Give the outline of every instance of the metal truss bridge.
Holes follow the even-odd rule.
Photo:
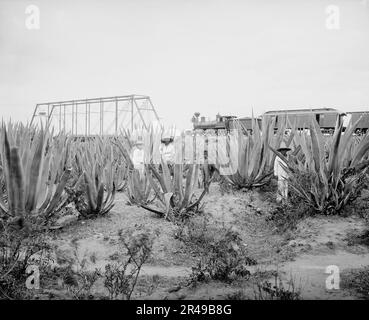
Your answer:
[[[43,103],[37,104],[30,124],[38,124],[42,123],[54,129],[54,133],[63,132],[78,136],[109,135],[118,135],[122,129],[148,128],[150,123],[155,122],[159,122],[159,118],[154,106],[149,96],[137,95],[130,95],[126,96],[104,97],[99,98],[85,99]]]

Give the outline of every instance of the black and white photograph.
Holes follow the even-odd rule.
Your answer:
[[[368,300],[369,293],[369,0],[61,0],[0,0],[0,301],[77,301],[81,300],[134,303],[132,314],[140,318],[156,315],[159,319],[211,316],[227,319],[235,313],[234,303],[279,300]]]

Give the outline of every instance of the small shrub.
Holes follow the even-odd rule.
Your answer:
[[[68,187],[67,186],[66,191],[68,195],[68,203],[73,203],[75,207],[78,212],[85,212],[87,209],[87,205],[85,201],[85,194],[82,188]]]
[[[147,297],[153,295],[160,285],[161,279],[159,275],[154,275],[150,276],[140,277],[140,279],[137,284],[136,288],[137,294],[140,298],[143,297]]]
[[[211,280],[217,280],[226,282],[230,282],[237,277],[248,277],[251,273],[247,270],[247,266],[256,264],[256,261],[247,255],[247,251],[238,232],[230,228],[209,226],[207,218],[201,220],[197,219],[188,223],[185,227],[181,226],[177,234],[177,238],[181,240],[197,251],[201,257],[196,266],[193,267],[190,282],[194,283]]]
[[[341,275],[342,283],[342,288],[345,289],[354,291],[357,294],[362,298],[367,299],[369,299],[369,267],[366,267],[362,269],[354,269],[349,272],[344,273]]]
[[[193,249],[202,250],[206,244],[213,240],[217,230],[217,228],[214,224],[212,225],[209,224],[209,216],[202,216],[200,217],[195,217],[185,222],[178,223],[177,228],[174,235],[175,238],[185,243]]]
[[[120,240],[124,247],[128,255],[128,259],[126,259],[122,262],[107,265],[105,268],[105,274],[104,285],[109,293],[109,299],[114,300],[119,299],[130,300],[135,289],[142,267],[150,257],[153,245],[153,235],[146,230],[144,230],[132,235],[120,233]]]
[[[33,292],[27,290],[25,285],[28,277],[26,270],[31,264],[40,268],[49,261],[49,252],[50,248],[46,240],[46,235],[41,228],[27,222],[27,228],[18,229],[11,225],[5,221],[0,219],[0,300],[5,299],[27,299],[32,298]]]
[[[279,275],[275,274],[274,283],[267,281],[257,283],[257,290],[255,290],[255,299],[258,300],[301,300],[301,293],[300,289],[297,289],[292,278],[288,281],[288,285],[289,286],[285,287]]]
[[[350,233],[346,238],[346,240],[349,246],[361,245],[368,246],[369,246],[369,230],[364,230],[364,231],[358,234],[356,234]]]
[[[219,181],[219,187],[221,195],[224,196],[225,194],[229,194],[237,190],[238,189],[231,184],[222,176],[220,176]]]
[[[80,300],[93,300],[94,298],[91,292],[93,287],[97,281],[101,276],[101,271],[97,269],[93,271],[89,271],[84,269],[76,271],[74,271],[70,268],[66,268],[61,271],[63,275],[62,279],[66,287],[68,292],[72,295],[73,299]]]
[[[271,212],[270,216],[268,216],[267,220],[273,223],[276,227],[279,233],[283,233],[286,231],[295,229],[299,221],[308,216],[313,214],[309,207],[303,204],[303,203],[299,205],[286,202],[279,205]]]
[[[225,300],[237,301],[242,300],[247,300],[247,296],[245,294],[244,290],[238,290],[236,291],[229,294],[227,294],[226,298],[225,296]]]
[[[78,254],[79,245],[75,238],[72,242],[73,248],[73,256],[67,257],[64,261],[68,264],[65,266],[57,269],[57,273],[61,276],[59,277],[63,280],[63,284],[69,293],[74,299],[79,300],[89,300],[93,299],[93,295],[91,293],[92,288],[96,282],[101,276],[100,270],[96,269],[93,271],[88,271],[87,266],[88,261],[94,262],[93,261],[94,254],[88,257],[85,254],[81,260]]]

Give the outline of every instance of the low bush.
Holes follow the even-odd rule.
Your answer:
[[[72,242],[73,250],[73,256],[60,257],[56,257],[58,261],[62,258],[63,266],[59,267],[54,270],[54,275],[57,275],[58,279],[62,280],[62,284],[72,298],[76,300],[90,300],[94,299],[91,291],[94,285],[97,281],[102,275],[100,271],[96,268],[92,271],[88,270],[87,266],[88,260],[92,261],[93,260],[92,256],[89,257],[85,254],[81,259],[78,253],[79,247],[77,240],[73,238]]]
[[[295,229],[299,221],[300,221],[306,217],[313,215],[315,212],[305,203],[300,201],[298,195],[297,197],[292,189],[289,195],[289,201],[279,204],[275,207],[267,218],[267,220],[273,223],[277,229],[278,233],[283,233],[286,231]]]
[[[140,230],[131,236],[129,232],[124,234],[121,231],[119,234],[121,242],[127,254],[127,258],[122,261],[117,262],[113,264],[110,264],[105,267],[104,284],[109,293],[109,299],[114,300],[119,299],[130,300],[137,284],[138,278],[143,266],[151,256],[154,240],[154,236],[147,230]]]
[[[49,257],[50,248],[47,242],[46,235],[40,228],[31,224],[27,224],[28,228],[19,229],[0,220],[0,300],[26,299],[32,298],[34,292],[26,288],[26,281],[29,276],[27,273],[28,267],[34,266],[40,269],[50,262]]]
[[[268,281],[258,282],[257,287],[254,291],[256,300],[301,300],[301,289],[297,288],[292,278],[288,281],[287,286],[284,285],[282,280],[277,272],[274,277],[274,283]]]
[[[364,299],[369,299],[369,267],[366,267],[362,269],[355,269],[351,270],[348,272],[342,273],[341,278],[342,289],[350,290]]]
[[[197,265],[193,267],[190,282],[194,284],[198,282],[213,280],[217,280],[226,282],[230,282],[239,277],[249,277],[250,273],[246,266],[255,265],[256,261],[248,256],[246,248],[238,232],[231,228],[215,226],[210,226],[208,219],[204,217],[200,220],[199,218],[191,220],[186,224],[179,227],[177,232],[176,237],[187,244],[191,249],[196,251],[201,258],[198,260]]]
[[[136,231],[128,230],[125,232],[119,231],[119,239],[121,246],[121,253],[115,258],[116,262],[111,264],[106,265],[104,272],[98,269],[90,270],[87,267],[87,262],[95,260],[93,256],[80,258],[78,254],[78,245],[77,241],[71,241],[74,248],[73,255],[67,258],[63,257],[64,266],[59,268],[53,273],[59,276],[57,278],[62,279],[63,286],[73,299],[84,300],[90,299],[91,300],[96,298],[92,292],[93,286],[101,279],[108,295],[101,293],[101,299],[120,300],[130,300],[135,290],[143,266],[150,258],[154,241],[154,235],[144,228],[138,227]],[[154,279],[153,284],[154,286],[157,279]]]

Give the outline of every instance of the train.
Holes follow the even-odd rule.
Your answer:
[[[309,128],[311,121],[311,117],[313,116],[321,128],[322,132],[328,132],[332,131],[335,127],[338,118],[341,117],[343,121],[346,114],[336,109],[332,108],[313,108],[311,109],[301,109],[283,110],[269,111],[264,113],[262,117],[269,119],[275,119],[276,127],[277,128],[280,121],[287,121],[287,128],[293,127],[297,129],[304,129]]]
[[[333,133],[338,119],[340,118],[343,123],[344,130],[350,122],[354,123],[359,120],[355,133],[359,134],[366,133],[369,128],[369,112],[365,111],[343,112],[333,108],[316,108],[314,109],[305,109],[285,110],[269,111],[264,113],[263,117],[276,119],[276,130],[277,128],[279,119],[287,118],[287,127],[294,127],[297,129],[307,129],[310,125],[311,117],[313,116],[319,125],[323,133]]]
[[[224,131],[229,131],[237,128],[241,128],[246,131],[252,132],[252,128],[253,126],[251,117],[245,117],[239,118],[235,116],[222,116],[218,114],[216,117],[216,120],[207,121],[204,116],[200,118],[195,116],[192,120],[195,131],[206,131],[211,130],[217,132],[221,130]],[[255,118],[260,128],[262,123],[262,117],[257,117],[259,118]]]
[[[319,125],[323,133],[333,133],[338,118],[342,118],[344,129],[345,129],[350,121],[354,123],[359,120],[355,134],[363,134],[367,132],[369,128],[369,111],[360,111],[346,112],[346,113],[334,108],[312,108],[310,109],[271,110],[266,112],[259,117],[254,118],[261,129],[263,119],[275,119],[275,130],[277,130],[279,121],[285,121],[287,118],[287,129],[294,127],[297,129],[304,129],[309,128],[311,117],[313,116]],[[221,116],[218,114],[215,121],[206,121],[204,117],[198,118],[193,117],[194,130],[224,130],[228,131],[240,127],[239,123],[244,130],[251,132],[253,126],[251,117],[246,117],[238,118],[235,116]]]

